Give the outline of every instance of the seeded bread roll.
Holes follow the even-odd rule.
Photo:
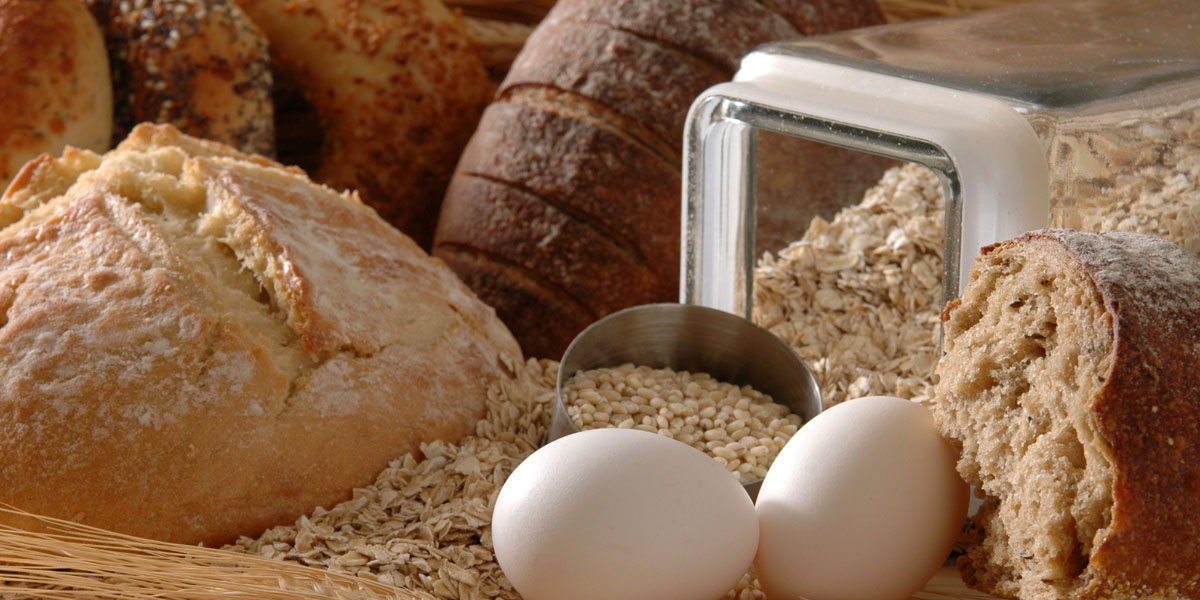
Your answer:
[[[560,0],[533,33],[518,56],[460,160],[445,199],[434,242],[434,254],[447,262],[510,325],[527,354],[558,359],[574,335],[599,317],[630,305],[675,300],[678,296],[682,139],[686,115],[692,101],[708,87],[731,78],[739,58],[759,43],[844,27],[882,23],[883,17],[875,0],[778,0],[774,7],[751,0]]]
[[[246,152],[272,155],[275,147],[271,93],[272,79],[266,38],[231,0],[84,0],[103,29],[112,66],[116,103],[116,123],[113,133],[113,144],[125,138],[133,127],[142,122],[169,123],[188,134],[225,143]]]
[[[1200,369],[1200,261],[1174,244],[1146,234],[1042,230],[985,249],[961,298],[950,303],[943,314],[945,355],[938,364],[934,411],[940,431],[961,448],[960,473],[987,496],[972,522],[967,549],[959,564],[968,585],[989,593],[1024,600],[1115,598],[1200,598]]]
[[[308,130],[320,130],[322,150],[313,178],[336,189],[355,189],[379,214],[427,249],[431,242],[439,208],[455,164],[493,90],[478,50],[467,36],[460,19],[439,0],[236,0],[269,38],[276,73],[298,89],[315,111],[320,122],[308,122]]]
[[[188,543],[222,544],[349,498],[353,487],[367,485],[391,461],[434,439],[455,440],[471,431],[484,410],[487,386],[521,355],[515,341],[495,316],[441,262],[431,258],[352,195],[336,193],[272,162],[180,134],[169,126],[139,126],[118,148],[104,156],[74,150],[29,164],[1,200],[20,219],[0,225],[0,501],[29,511],[145,537]]]
[[[108,149],[113,127],[113,93],[104,41],[96,22],[78,0],[0,0],[0,104],[4,112],[0,124],[0,192],[4,189],[25,163],[42,153],[58,154],[68,145],[100,151]]]

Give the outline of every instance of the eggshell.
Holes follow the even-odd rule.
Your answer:
[[[521,463],[506,481],[497,498],[493,514],[492,535],[497,561],[510,582],[526,600],[653,600],[699,600],[719,598],[736,584],[753,561],[758,541],[758,522],[752,501],[734,477],[707,455],[676,440],[639,430],[608,428],[573,433],[542,447]]]
[[[966,516],[969,489],[955,471],[956,454],[936,430],[930,411],[917,403],[894,397],[874,396],[844,402],[824,412],[802,427],[787,443],[765,476],[755,504],[760,524],[760,543],[754,566],[768,600],[804,598],[811,600],[906,600],[919,590],[946,560]]]

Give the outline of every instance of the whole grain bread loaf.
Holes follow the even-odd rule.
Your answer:
[[[692,101],[708,87],[731,78],[740,57],[762,42],[884,22],[876,0],[560,0],[526,42],[460,159],[445,198],[432,252],[447,262],[506,321],[528,354],[557,359],[575,334],[602,315],[632,305],[678,298],[682,142],[685,117]]]
[[[182,134],[172,127],[142,125],[106,156],[69,148],[58,160],[45,155],[24,168],[1,199],[0,224],[0,502],[32,512],[150,538],[190,543],[222,544],[349,498],[353,487],[369,484],[388,463],[427,441],[463,437],[484,412],[487,388],[521,352],[498,318],[453,273],[352,196],[313,183],[298,171]]]
[[[940,431],[961,448],[959,472],[987,497],[968,530],[967,549],[959,564],[968,585],[1004,597],[1025,600],[1115,598],[1198,598],[1200,587],[1200,261],[1176,245],[1148,234],[1041,230],[985,249],[962,296],[948,305],[943,315],[945,354],[937,368],[934,411]]]

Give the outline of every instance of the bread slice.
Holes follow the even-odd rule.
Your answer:
[[[1004,597],[1031,600],[1099,598],[1195,598],[1200,596],[1200,261],[1171,242],[1145,234],[1042,230],[984,249],[963,296],[950,303],[943,314],[945,355],[938,364],[934,411],[940,430],[961,448],[960,474],[987,497],[969,529],[967,549],[959,564],[966,581],[975,588]]]
[[[353,489],[370,483],[389,462],[434,439],[454,440],[470,432],[484,411],[488,383],[504,375],[506,359],[520,360],[517,343],[494,315],[444,264],[430,257],[356,198],[313,183],[298,171],[181,134],[171,126],[141,126],[103,158],[76,154],[31,165],[0,202],[21,216],[0,230],[0,501],[25,510],[140,536],[189,543],[222,544],[349,498]]]

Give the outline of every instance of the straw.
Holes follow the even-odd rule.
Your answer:
[[[31,531],[0,523],[0,597],[29,596],[54,600],[84,598],[136,600],[151,599],[196,600],[242,598],[273,600],[337,599],[344,600],[425,600],[432,597],[331,571],[224,550],[147,540],[48,517],[36,516],[10,507],[0,507],[0,516],[36,521],[41,531]]]

